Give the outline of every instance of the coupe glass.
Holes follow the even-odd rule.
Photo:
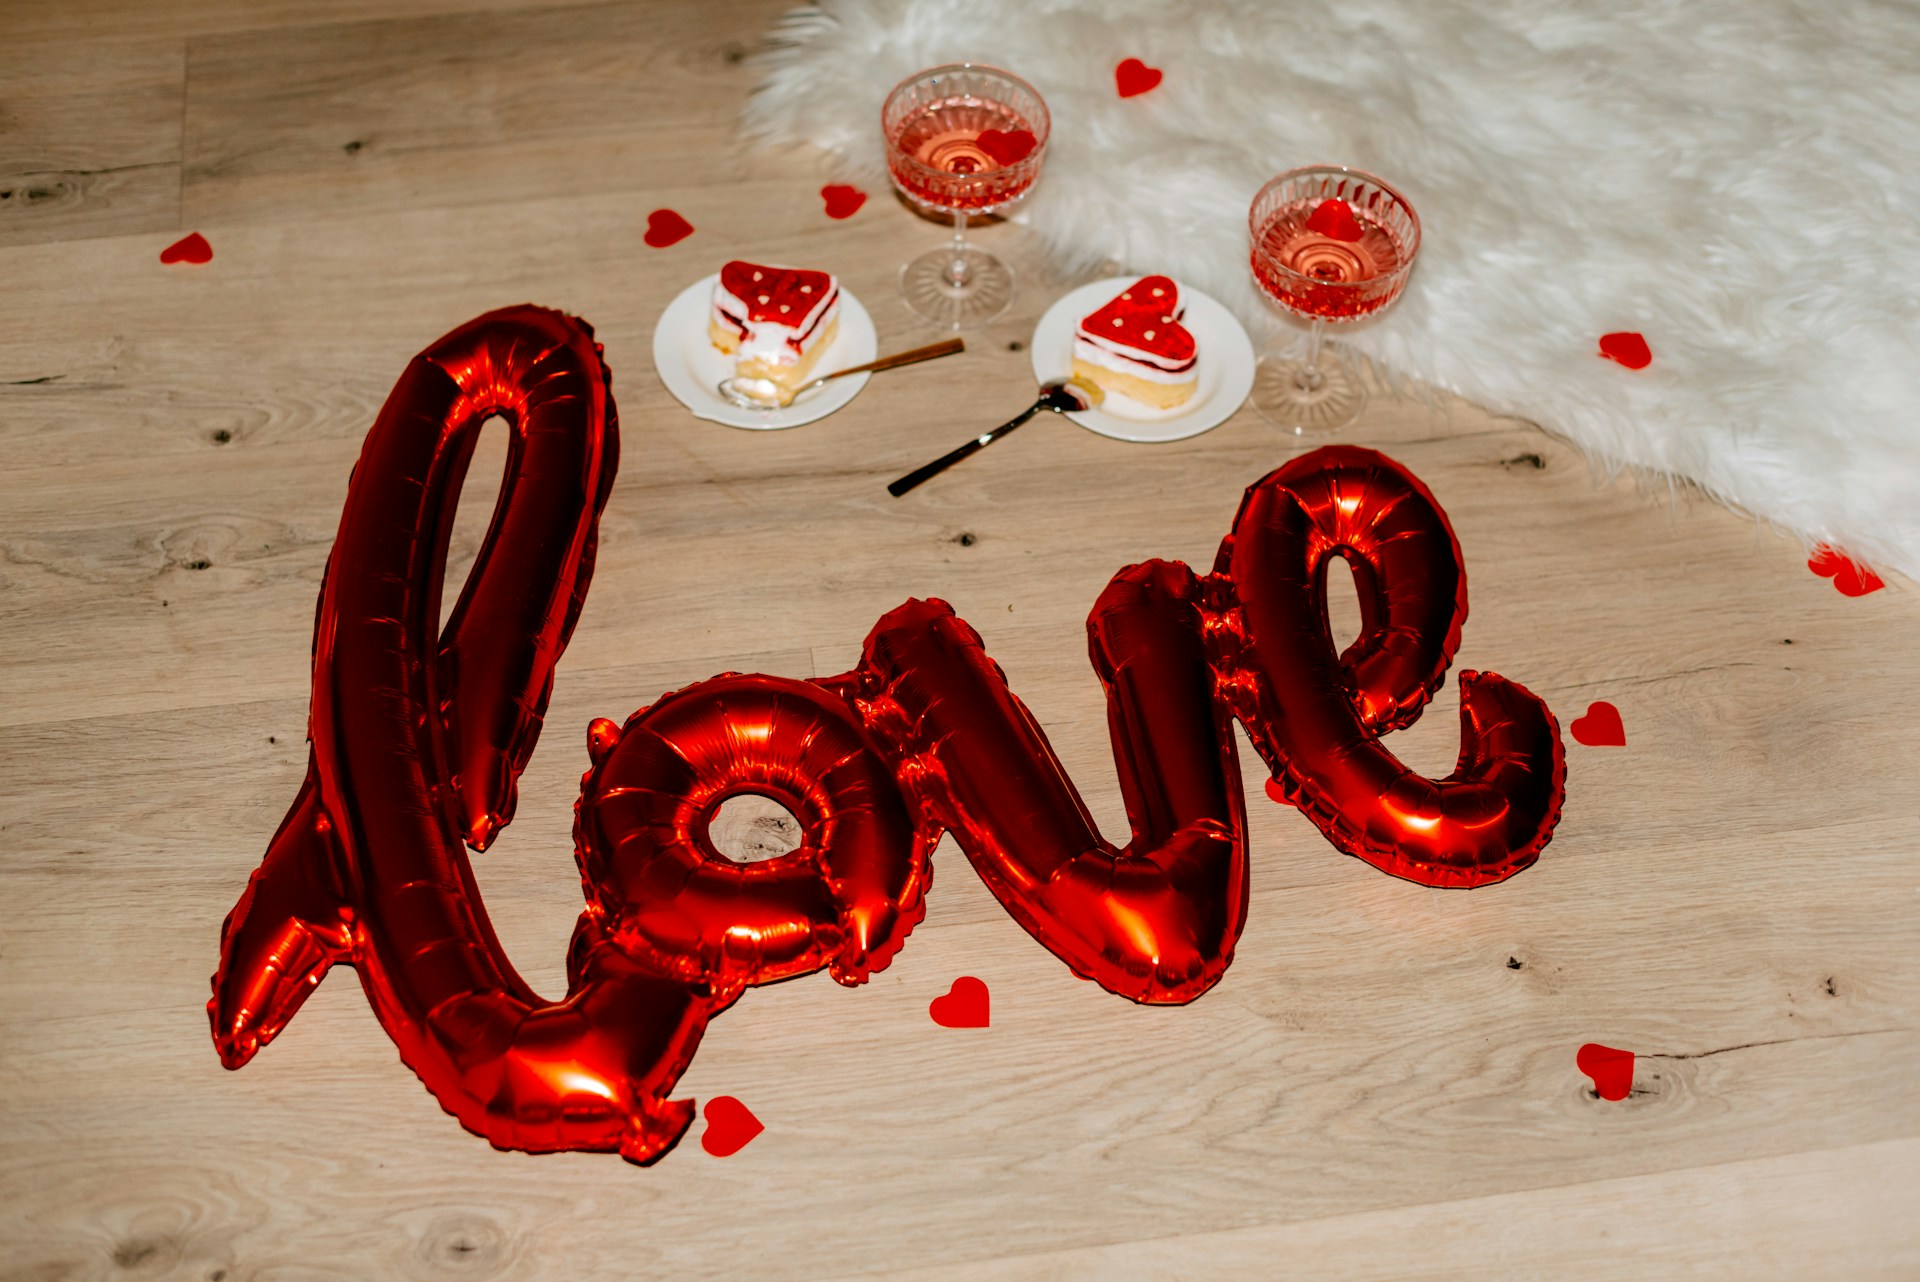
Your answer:
[[[1031,85],[1004,70],[973,64],[951,64],[919,72],[894,87],[881,108],[889,170],[894,184],[914,206],[933,215],[950,215],[955,223],[952,244],[915,258],[900,270],[900,291],[909,308],[924,319],[955,330],[974,327],[998,317],[1012,303],[1014,272],[997,258],[968,244],[965,235],[969,214],[998,214],[1020,199],[1038,178],[1051,122],[1045,103]]]
[[[1290,170],[1267,183],[1253,201],[1249,218],[1252,273],[1263,292],[1282,309],[1310,321],[1304,357],[1272,349],[1258,362],[1251,401],[1267,421],[1298,434],[1330,432],[1353,422],[1367,401],[1366,386],[1324,347],[1326,326],[1360,319],[1385,309],[1402,293],[1422,239],[1418,217],[1403,195],[1375,176],[1344,167],[1320,166]]]

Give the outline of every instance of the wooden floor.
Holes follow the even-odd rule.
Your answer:
[[[761,436],[693,421],[649,368],[652,322],[672,293],[734,255],[828,266],[871,306],[886,349],[923,338],[890,296],[894,265],[940,235],[880,193],[848,223],[822,216],[815,158],[744,156],[730,142],[756,43],[784,0],[670,0],[571,7],[433,0],[400,19],[375,0],[9,0],[0,18],[0,1053],[0,1279],[741,1278],[1910,1278],[1920,1271],[1920,599],[1906,582],[1851,600],[1807,572],[1800,545],[1701,501],[1595,478],[1577,454],[1522,422],[1383,399],[1343,438],[1387,449],[1427,481],[1458,527],[1474,593],[1460,661],[1524,681],[1569,721],[1598,698],[1622,709],[1626,748],[1570,747],[1565,822],[1535,869],[1484,892],[1429,892],[1335,854],[1302,818],[1254,793],[1252,915],[1235,964],[1220,987],[1187,1009],[1141,1009],[1076,980],[1002,912],[948,842],[927,919],[890,970],[857,991],[818,976],[750,994],[712,1026],[679,1094],[739,1096],[768,1129],[724,1161],[690,1141],[651,1170],[599,1155],[501,1155],[456,1126],[399,1062],[350,973],[332,976],[282,1038],[239,1074],[219,1067],[202,1013],[220,925],[301,779],[312,605],[358,443],[410,354],[482,309],[532,299],[590,318],[612,363],[626,441],[597,573],[512,830],[475,864],[501,938],[536,988],[557,994],[579,894],[568,833],[588,722],[727,668],[807,676],[846,668],[873,619],[911,594],[944,596],[979,629],[1111,833],[1124,832],[1098,686],[1085,660],[1084,613],[1115,568],[1157,554],[1207,564],[1243,489],[1293,448],[1248,412],[1193,442],[1123,447],[1058,422],[1037,424],[901,502],[882,483],[1025,404],[1029,328],[1059,289],[1009,225],[982,238],[1030,269],[1018,306],[959,359],[879,377],[847,410],[809,429]],[[1433,775],[1451,768],[1457,726],[1452,692],[1394,748]],[[992,1028],[941,1030],[926,1007],[960,973],[991,985]],[[1631,1097],[1599,1100],[1574,1065],[1589,1040],[1639,1056]],[[671,205],[699,230],[665,251],[640,242],[647,211]],[[159,249],[197,228],[216,248],[206,267],[161,267]],[[455,543],[460,575],[492,497],[478,481]]]

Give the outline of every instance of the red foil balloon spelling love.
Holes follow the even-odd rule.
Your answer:
[[[460,1122],[502,1148],[614,1150],[645,1164],[673,1147],[692,1118],[692,1103],[667,1099],[711,1018],[749,987],[823,969],[852,985],[889,963],[923,913],[933,845],[949,830],[1009,913],[1078,974],[1136,1002],[1186,1003],[1219,981],[1245,921],[1248,894],[1244,801],[1231,723],[1239,719],[1289,796],[1339,848],[1424,885],[1482,886],[1532,863],[1557,822],[1566,772],[1557,726],[1541,700],[1494,674],[1462,674],[1462,757],[1448,780],[1421,779],[1380,747],[1379,736],[1414,722],[1452,660],[1467,606],[1457,541],[1429,491],[1390,458],[1360,448],[1330,447],[1297,459],[1250,487],[1210,576],[1160,560],[1122,569],[1095,603],[1088,625],[1092,662],[1104,686],[1131,843],[1106,843],[1042,733],[971,629],[942,602],[911,600],[878,622],[853,673],[811,681],[728,673],[670,695],[620,724],[594,721],[574,834],[587,902],[569,950],[569,996],[549,1004],[526,988],[494,938],[466,859],[505,826],[592,569],[597,518],[614,476],[618,433],[606,370],[583,322],[523,306],[486,314],[417,356],[382,410],[355,471],[317,610],[309,776],[225,928],[209,1015],[222,1062],[237,1069],[277,1034],[333,963],[352,964],[403,1059]],[[435,613],[456,497],[482,421],[497,414],[513,431],[504,492],[474,571],[437,640]],[[801,820],[801,848],[765,863],[738,866],[715,851],[705,827],[722,801],[748,791],[781,801]],[[1333,648],[1326,617],[1326,570],[1336,555],[1352,563],[1361,591],[1362,635],[1342,655]]]

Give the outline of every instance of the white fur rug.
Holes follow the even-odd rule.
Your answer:
[[[1425,224],[1421,256],[1404,299],[1376,322],[1336,335],[1387,371],[1451,390],[1497,412],[1526,416],[1611,463],[1689,479],[1725,502],[1878,566],[1920,578],[1920,7],[1902,0],[1622,0],[1602,6],[1479,0],[822,0],[783,21],[743,127],[749,139],[825,147],[839,176],[885,191],[878,106],[896,80],[924,66],[965,59],[1004,65],[1033,81],[1055,121],[1043,178],[1020,216],[1071,266],[1108,260],[1183,277],[1232,305],[1262,336],[1277,329],[1248,279],[1245,218],[1252,194],[1275,171],[1325,160],[1376,171],[1407,193]],[[1642,331],[1655,363],[1635,373],[1595,355],[1600,334]],[[1112,71],[1127,56],[1165,70],[1164,83],[1141,97],[1119,99]]]

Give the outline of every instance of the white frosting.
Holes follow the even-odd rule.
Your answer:
[[[829,329],[839,310],[839,291],[836,280],[829,275],[827,287],[804,314],[759,322],[750,321],[750,302],[732,293],[722,281],[716,280],[711,319],[722,328],[735,331],[744,326],[746,331],[735,354],[738,362],[757,360],[769,365],[796,365]],[[804,333],[798,352],[788,341]],[[758,302],[764,304],[766,297],[762,295]]]
[[[1198,372],[1197,356],[1184,370],[1172,371],[1161,367],[1151,355],[1118,344],[1106,345],[1092,342],[1083,334],[1076,333],[1073,347],[1074,358],[1095,366],[1139,378],[1144,381],[1166,385],[1180,385],[1196,381]]]

